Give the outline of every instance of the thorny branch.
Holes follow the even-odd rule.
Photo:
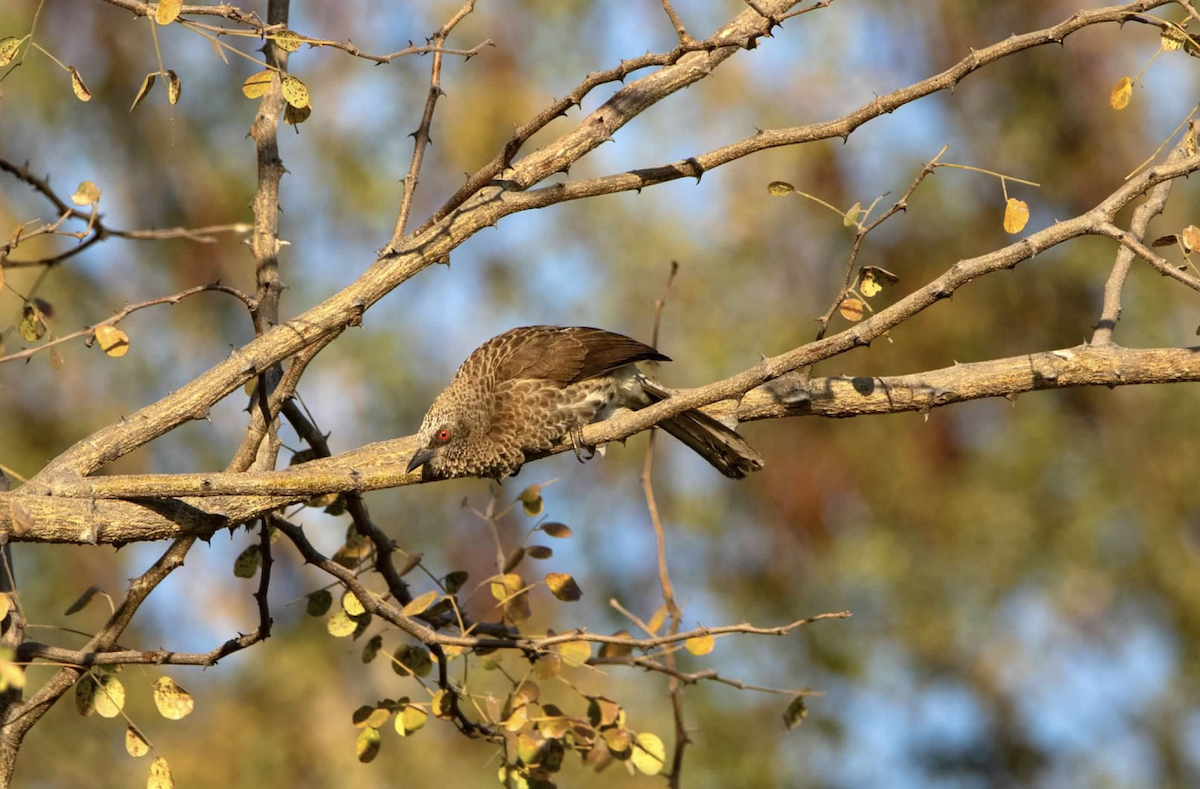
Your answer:
[[[259,623],[253,631],[231,638],[212,650],[201,653],[187,653],[161,649],[155,650],[134,650],[117,648],[113,650],[72,650],[31,641],[24,642],[16,651],[16,661],[43,660],[82,667],[108,665],[145,664],[152,665],[188,665],[211,667],[230,654],[250,647],[270,637],[272,622],[268,600],[268,593],[273,562],[269,528],[264,524],[260,532],[260,571],[259,584],[254,596],[259,615]]]
[[[577,192],[553,187],[519,194],[493,186],[424,233],[419,230],[397,254],[380,258],[355,282],[331,298],[240,349],[233,356],[156,403],[141,409],[123,422],[103,428],[52,461],[39,474],[35,484],[89,473],[190,419],[203,417],[210,405],[251,377],[341,326],[357,323],[370,305],[415,274],[447,256],[450,250],[480,229],[513,212],[580,196]],[[676,64],[627,85],[579,127],[514,166],[515,185],[536,181],[582,156],[647,107],[706,74],[731,54],[728,47],[709,53],[693,53]],[[1120,7],[1083,12],[1052,28],[1014,38],[975,53],[978,63],[967,62],[932,82],[876,99],[845,122],[816,130],[822,133],[848,133],[853,126],[929,91],[949,87],[980,64],[1062,37],[1087,25],[1119,20],[1167,1],[1142,0]],[[765,32],[766,21],[750,10],[727,25],[720,35],[734,41]],[[771,145],[797,143],[818,132],[811,130],[793,135],[764,133]],[[1155,169],[1152,184],[1142,177],[1131,180],[1125,189],[1142,190],[1176,174]],[[637,188],[645,179],[637,176],[621,188]],[[779,0],[771,8],[782,11],[789,3]],[[1133,193],[1121,191],[1115,199],[1132,199]],[[862,338],[861,325],[854,336]],[[690,165],[685,172],[697,174]]]
[[[820,340],[824,337],[830,320],[847,295],[853,281],[854,266],[867,235],[896,213],[907,210],[908,201],[922,181],[933,172],[940,158],[949,147],[944,145],[941,150],[926,164],[903,195],[887,210],[877,218],[865,226],[860,223],[856,229],[854,241],[849,255],[840,290],[828,309],[818,319],[818,331],[815,339]]]
[[[441,87],[442,52],[438,51],[434,55],[431,71],[430,85],[422,117],[418,128],[410,135],[414,140],[414,148],[409,169],[404,181],[404,188],[397,220],[387,248],[395,249],[405,237],[405,230],[411,210],[425,151],[431,140],[430,134],[434,111],[438,100],[444,93]],[[441,48],[450,32],[474,9],[475,0],[468,0],[430,39],[436,47]]]
[[[326,39],[306,36],[288,28],[286,23],[263,23],[254,12],[248,12],[227,4],[215,5],[184,5],[180,13],[181,17],[209,15],[221,17],[233,22],[250,27],[249,31],[213,26],[192,21],[188,23],[221,35],[254,35],[261,38],[268,38],[286,31],[290,32],[302,43],[314,48],[327,47],[342,50],[353,56],[381,64],[386,64],[401,57],[434,53],[459,56],[469,59],[480,53],[484,47],[493,45],[491,39],[485,40],[470,50],[446,49],[438,45],[415,45],[410,41],[408,46],[388,54],[378,55],[365,52],[351,42],[342,42]],[[153,15],[156,5],[135,0],[104,0],[102,1],[129,11],[140,17]]]
[[[6,269],[57,265],[85,251],[93,245],[109,238],[122,238],[130,240],[163,240],[180,238],[202,243],[215,243],[217,233],[247,233],[253,228],[243,222],[194,228],[179,227],[163,229],[119,230],[105,225],[95,205],[86,213],[68,204],[56,194],[49,184],[49,179],[34,175],[26,165],[20,166],[0,157],[0,171],[8,172],[31,186],[45,197],[55,208],[59,215],[58,220],[28,233],[22,233],[0,247],[0,266]],[[68,218],[87,222],[87,230],[68,234],[80,241],[76,246],[49,257],[19,261],[9,260],[5,257],[21,243],[39,234],[55,232]]]
[[[205,292],[220,292],[229,294],[243,302],[253,313],[255,309],[255,301],[237,289],[218,282],[186,289],[170,296],[161,297],[129,305],[108,318],[85,328],[32,347],[0,357],[0,364],[11,361],[26,359],[37,353],[81,337],[87,338],[84,343],[90,347],[93,343],[97,329],[103,326],[114,326],[133,313],[149,307],[165,304],[175,305],[187,297]]]
[[[446,676],[444,646],[518,649],[532,655],[558,644],[584,640],[650,651],[704,635],[748,634],[781,635],[817,620],[849,617],[848,612],[823,614],[769,629],[743,624],[679,632],[681,617],[666,568],[665,540],[651,485],[653,437],[647,451],[642,483],[658,541],[660,581],[672,622],[666,635],[641,638],[573,633],[538,638],[491,627],[480,635],[446,635],[367,592],[355,574],[316,551],[300,529],[269,511],[298,497],[337,490],[347,492],[355,525],[376,547],[376,566],[400,606],[410,597],[391,559],[395,546],[369,519],[360,492],[419,481],[399,473],[413,440],[401,438],[331,457],[325,439],[289,399],[307,363],[381,296],[437,260],[479,229],[518,211],[700,175],[709,169],[767,148],[841,136],[885,112],[956,84],[974,70],[1010,54],[1062,39],[1087,25],[1117,21],[1168,2],[1149,0],[1076,14],[1058,25],[980,49],[942,74],[891,93],[833,122],[760,132],[746,140],[670,165],[524,191],[579,159],[656,101],[704,77],[739,48],[750,49],[784,19],[831,5],[829,0],[791,11],[794,2],[747,0],[752,9],[703,42],[691,38],[668,0],[661,2],[680,40],[676,50],[622,62],[616,69],[589,75],[576,89],[517,130],[501,152],[414,233],[404,236],[440,87],[441,57],[445,54],[473,55],[479,50],[444,50],[445,37],[475,4],[469,0],[425,47],[412,47],[387,56],[367,56],[351,44],[305,39],[379,62],[423,51],[435,54],[427,99],[390,249],[356,284],[292,322],[280,326],[277,219],[279,178],[283,171],[274,142],[280,97],[268,93],[255,126],[260,168],[253,241],[258,265],[256,298],[237,293],[253,313],[258,339],[179,392],[100,432],[57,459],[26,490],[0,496],[0,531],[10,539],[110,542],[176,537],[169,550],[131,588],[107,625],[80,651],[25,642],[21,656],[86,666],[122,662],[207,664],[269,636],[268,588],[271,562],[268,523],[263,523],[258,629],[203,655],[112,649],[142,600],[182,561],[194,538],[260,516],[285,533],[303,557],[352,590],[370,611],[439,652],[439,685],[458,699]],[[745,420],[809,414],[840,416],[928,409],[952,402],[1060,386],[1200,380],[1199,354],[1183,349],[1127,350],[1114,345],[1105,319],[1116,320],[1124,277],[1135,254],[1166,275],[1200,291],[1200,280],[1177,270],[1141,243],[1146,224],[1161,208],[1173,179],[1200,169],[1200,158],[1179,153],[1127,184],[1091,211],[989,254],[956,263],[939,278],[861,324],[826,340],[827,323],[851,283],[856,256],[867,233],[900,210],[942,154],[930,161],[899,202],[856,235],[839,298],[821,320],[817,341],[767,359],[729,379],[679,393],[657,406],[587,428],[584,439],[597,443],[625,437],[689,408],[707,407]],[[1090,346],[892,378],[828,378],[797,382],[794,372],[875,338],[981,275],[1010,268],[1055,244],[1087,234],[1109,236],[1122,245],[1106,294],[1103,318]],[[226,474],[83,477],[190,418],[201,418],[213,402],[252,376],[260,379],[246,439]],[[594,664],[621,663],[668,675],[675,714],[676,746],[670,784],[678,786],[686,735],[681,702],[681,686],[706,679],[745,689],[794,694],[722,677],[714,671],[680,673],[670,648],[641,657],[592,659]],[[575,130],[513,164],[524,142],[596,87],[652,65],[663,68],[622,88]],[[117,232],[102,226],[97,208],[83,215],[57,198],[45,182],[1,164],[45,194],[61,211],[56,227],[71,218],[88,221],[92,236],[69,254],[11,265],[56,264],[109,235],[136,238],[193,237],[239,227]],[[4,719],[6,745],[20,738],[80,674],[66,667]],[[275,419],[281,412],[324,458],[276,473]],[[287,0],[272,0],[267,23],[233,6],[184,6],[183,14],[217,15],[267,36],[286,29]],[[1114,225],[1115,212],[1149,191],[1128,232]],[[118,321],[132,311],[222,286],[204,286],[132,307],[97,326]],[[105,0],[142,16],[154,6],[130,0]],[[471,734],[476,726],[454,707],[461,728]],[[17,525],[18,503],[34,525]],[[41,347],[92,333],[93,326]],[[656,302],[655,339],[662,305]],[[286,374],[279,363],[294,356]]]

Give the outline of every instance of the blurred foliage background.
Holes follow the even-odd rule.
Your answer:
[[[734,484],[667,439],[659,443],[656,482],[684,624],[774,623],[848,607],[854,618],[811,625],[786,638],[723,638],[710,656],[679,661],[758,684],[821,689],[802,728],[784,732],[781,698],[709,685],[688,688],[687,787],[1192,787],[1200,785],[1200,516],[1194,489],[1200,446],[1185,432],[1200,416],[1194,385],[1044,393],[897,417],[757,423],[743,429],[768,459],[766,471]],[[779,178],[841,207],[902,190],[944,143],[945,159],[1041,182],[1009,190],[1032,207],[1031,231],[1092,208],[1163,141],[1196,100],[1196,62],[1176,52],[1155,61],[1120,114],[1107,105],[1111,86],[1140,70],[1159,46],[1155,27],[1091,27],[1059,45],[1018,54],[836,141],[764,152],[689,181],[509,217],[390,295],[312,364],[299,390],[336,451],[414,431],[428,403],[474,346],[503,329],[529,322],[598,325],[648,340],[654,301],[673,258],[682,266],[665,311],[660,347],[676,360],[660,372],[671,386],[704,384],[806,341],[836,291],[851,237],[836,216],[808,201],[769,198],[765,184]],[[129,114],[141,77],[157,68],[147,22],[97,0],[47,1],[36,40],[82,73],[96,98],[77,102],[66,74],[36,51],[0,87],[0,155],[48,174],[64,196],[82,179],[99,184],[107,223],[125,229],[251,221],[255,149],[246,134],[257,106],[238,90],[254,66],[238,57],[222,65],[206,41],[176,26],[159,31],[165,61],[183,80],[182,102],[171,110],[161,89]],[[281,543],[273,588],[274,637],[212,670],[166,670],[197,697],[197,712],[178,724],[155,717],[148,687],[160,671],[126,668],[130,714],[169,759],[180,787],[495,785],[495,751],[436,722],[411,741],[387,732],[379,759],[357,764],[350,713],[361,704],[414,692],[382,662],[363,667],[357,651],[289,601],[325,582]],[[828,119],[949,66],[975,48],[1063,20],[1091,1],[843,0],[797,20],[645,114],[570,172],[572,179],[670,162],[769,128]],[[300,51],[289,67],[310,85],[315,113],[297,132],[282,126],[285,315],[297,314],[356,278],[389,237],[428,82],[429,57],[376,66],[334,50]],[[595,69],[674,45],[674,33],[657,1],[482,0],[449,42],[466,49],[489,37],[498,45],[466,63],[450,57],[413,216],[417,224],[500,147],[513,128]],[[240,304],[217,294],[128,318],[132,350],[121,360],[73,343],[59,370],[44,355],[0,368],[0,461],[27,477],[75,441],[192,379],[253,335]],[[1091,334],[1115,245],[1085,238],[967,287],[871,346],[818,366],[817,374],[891,374],[1075,345]],[[547,512],[575,529],[544,567],[574,574],[585,596],[571,606],[535,596],[536,623],[608,632],[628,624],[606,604],[612,596],[646,619],[659,605],[653,538],[638,482],[645,436],[582,467],[568,453],[527,468],[503,493],[553,478]],[[107,241],[53,270],[40,288],[60,334],[109,316],[123,305],[217,279],[253,290],[253,259],[237,237],[215,243]],[[999,182],[979,174],[939,170],[868,243],[860,262],[886,267],[902,280],[875,301],[886,305],[964,258],[1006,245]],[[253,582],[233,578],[231,561],[255,537],[218,535],[159,589],[122,642],[133,647],[205,650],[254,625]],[[471,479],[369,495],[373,518],[431,567],[488,576],[493,554],[483,525],[459,504],[485,505],[489,483]],[[19,760],[18,787],[138,786],[147,766],[124,755],[121,720],[80,719],[68,699],[35,727]],[[117,594],[162,551],[157,544],[122,549],[20,545],[14,551],[23,602],[33,622],[90,629],[102,623],[103,604],[67,619],[60,613],[90,583]],[[296,3],[291,28],[386,53],[429,35],[458,7],[458,1]],[[188,424],[110,467],[112,474],[220,469],[230,457],[245,422],[241,392],[214,408],[212,422]],[[1130,346],[1187,345],[1199,319],[1191,294],[1135,263],[1116,340]],[[633,728],[671,735],[665,677],[615,668],[579,681],[626,704]],[[0,229],[52,212],[41,196],[9,177],[0,181]],[[689,32],[703,38],[745,7],[740,0],[676,0]],[[0,298],[0,328],[15,323],[37,270],[12,269]],[[1180,182],[1154,236],[1195,221],[1196,185]],[[571,763],[563,786],[654,785],[659,779],[583,771]],[[347,522],[310,510],[301,518],[319,548],[334,550]],[[0,35],[27,33],[36,1],[5,0]],[[526,152],[576,123],[576,110],[535,137]],[[13,258],[45,254],[72,242],[37,239]],[[586,112],[612,94],[609,85],[586,99]],[[507,538],[520,539],[528,523],[515,516]],[[33,633],[75,647],[72,635]]]

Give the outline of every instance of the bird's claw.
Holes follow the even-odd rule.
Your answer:
[[[582,464],[596,456],[596,447],[584,445],[582,427],[576,426],[570,429],[569,435],[572,448],[578,461]],[[588,453],[585,459],[582,450],[586,448]]]

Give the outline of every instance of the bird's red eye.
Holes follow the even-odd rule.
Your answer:
[[[449,441],[450,437],[450,432],[448,428],[443,428],[438,431],[437,435],[437,439],[441,442],[445,442]]]

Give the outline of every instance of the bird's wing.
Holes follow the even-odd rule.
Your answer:
[[[620,334],[588,327],[562,327],[533,326],[515,329],[508,333],[504,360],[498,368],[498,380],[508,380],[520,378],[541,379],[567,384],[598,376],[627,364],[645,360],[671,361],[670,359],[649,346]]]

